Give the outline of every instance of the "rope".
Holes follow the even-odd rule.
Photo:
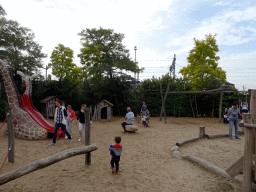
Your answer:
[[[7,119],[9,115],[9,113],[7,113],[6,117],[1,127],[0,126],[0,130],[1,130]]]
[[[11,152],[11,147],[9,147],[7,155],[0,169],[0,174],[6,161],[8,156],[9,156],[10,150]]]

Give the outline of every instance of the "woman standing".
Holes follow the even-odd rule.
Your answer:
[[[85,116],[84,111],[86,107],[86,104],[83,104],[81,107],[81,111],[80,109],[79,113],[77,117],[77,121],[78,119],[79,121],[79,132],[80,138],[77,140],[80,141],[82,140],[82,130],[85,129]],[[92,124],[91,117],[90,115],[90,124]],[[76,125],[77,123],[77,122],[76,120]]]
[[[67,111],[66,126],[67,128],[72,139],[72,131],[73,121],[75,118],[75,113],[72,109],[72,106],[70,105],[67,106],[67,110],[66,113]],[[66,139],[68,138],[66,134],[65,139]]]

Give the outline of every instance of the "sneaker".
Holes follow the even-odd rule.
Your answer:
[[[118,174],[118,171],[115,173]]]
[[[65,138],[66,139],[69,137],[66,135]]]
[[[124,132],[125,133],[127,133],[126,129]]]
[[[72,139],[69,139],[69,143],[72,143]]]
[[[113,174],[115,172],[115,168],[113,168],[112,171]]]
[[[57,143],[52,143],[47,146],[55,146],[56,144]]]
[[[82,139],[78,139],[78,142],[82,141],[80,140]]]
[[[241,138],[240,137],[236,137],[236,139],[241,140]]]

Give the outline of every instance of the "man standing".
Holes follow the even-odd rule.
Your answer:
[[[57,100],[55,104],[58,107],[56,107],[54,119],[55,123],[53,138],[53,142],[49,145],[51,146],[55,146],[56,144],[56,142],[57,132],[60,127],[67,136],[68,136],[69,142],[70,144],[72,141],[70,134],[67,132],[66,127],[66,122],[67,114],[66,110],[64,106],[62,106],[62,102],[58,100]]]
[[[235,127],[235,137],[236,139],[240,139],[238,135],[238,118],[240,114],[239,107],[238,109],[238,104],[236,103],[234,103],[232,107],[228,110],[229,124],[230,124],[229,129],[229,138],[232,139],[233,139],[232,136],[232,130],[234,124]]]
[[[129,107],[127,107],[127,112],[128,112],[125,117],[126,121],[126,122],[121,123],[122,126],[124,130],[124,134],[125,133],[127,132],[125,128],[125,125],[132,125],[134,122],[134,114],[135,113],[131,112],[131,108]]]

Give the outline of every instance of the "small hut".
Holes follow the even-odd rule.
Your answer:
[[[55,102],[59,99],[55,96],[50,96],[40,101],[42,108],[41,106],[42,110],[42,114],[45,118],[49,119],[50,118],[54,118],[55,110],[56,106],[55,108]],[[65,106],[64,104],[63,102],[63,106]]]
[[[106,120],[111,121],[113,116],[113,104],[107,101],[108,100],[104,100],[102,101],[95,106],[93,118],[95,120],[108,119]]]

